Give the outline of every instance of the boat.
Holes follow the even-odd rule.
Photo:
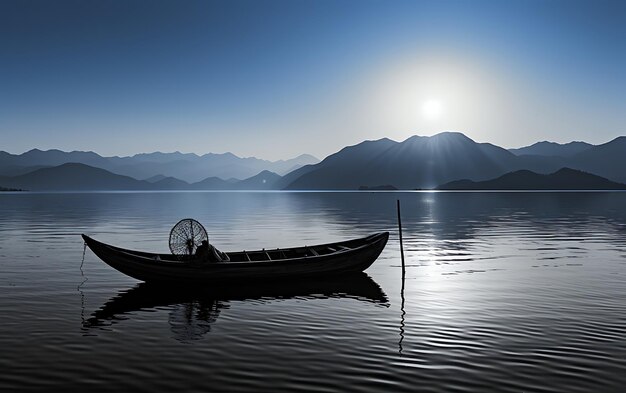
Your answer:
[[[220,253],[221,261],[210,262],[196,257],[191,252],[187,255],[167,254],[158,254],[131,250],[113,246],[96,240],[84,234],[82,236],[87,246],[105,263],[124,274],[144,282],[170,282],[214,283],[238,281],[305,279],[314,277],[331,276],[364,271],[376,260],[385,247],[389,236],[389,232],[380,232],[366,237],[332,243],[309,246]]]

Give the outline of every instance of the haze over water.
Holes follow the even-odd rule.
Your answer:
[[[0,195],[0,345],[2,349],[0,389],[56,388],[160,391],[164,389],[254,391],[266,386],[274,390],[449,391],[581,391],[620,391],[626,382],[622,372],[626,364],[626,193],[529,193],[203,192],[121,193],[4,193]],[[390,241],[378,261],[352,284],[301,287],[246,295],[246,287],[235,288],[244,295],[225,295],[215,299],[199,292],[180,296],[153,290],[111,269],[87,250],[83,257],[82,233],[121,247],[166,253],[169,230],[180,218],[194,217],[206,225],[211,242],[224,251],[310,245],[390,230]],[[401,199],[407,280],[402,285],[395,201]]]

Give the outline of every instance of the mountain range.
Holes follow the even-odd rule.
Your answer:
[[[563,144],[542,142],[523,148],[508,150],[489,143],[478,143],[459,132],[445,132],[429,137],[413,136],[401,142],[385,138],[346,147],[320,161],[311,156],[303,155],[291,160],[271,162],[254,158],[240,158],[230,153],[197,155],[178,153],[158,153],[138,154],[131,157],[104,157],[92,152],[72,152],[32,150],[18,156],[0,151],[0,186],[33,190],[216,190],[322,190],[335,189],[339,190],[376,189],[382,187],[405,189],[432,189],[444,184],[461,179],[477,182],[490,180],[511,172],[526,170],[541,175],[552,174],[565,167],[603,177],[613,182],[626,183],[626,137],[619,137],[607,143],[595,146],[582,142]]]
[[[318,163],[318,159],[306,153],[290,160],[269,161],[252,157],[242,158],[230,153],[217,154],[209,153],[200,156],[192,153],[183,154],[179,152],[169,153],[158,152],[137,154],[129,157],[103,157],[93,152],[49,150],[45,151],[34,149],[17,156],[0,150],[0,176],[18,176],[38,169],[57,166],[68,163],[79,163],[98,168],[104,169],[115,174],[127,176],[142,180],[152,178],[156,176],[173,177],[191,183],[200,181],[209,177],[218,177],[224,179],[245,179],[255,175],[264,170],[268,170],[283,175],[292,171],[304,165]]]
[[[626,182],[626,137],[620,137],[602,145],[592,146],[577,153],[566,156],[545,155],[548,152],[534,149],[534,155],[523,154],[517,155],[506,149],[487,143],[477,143],[461,133],[445,132],[429,137],[413,136],[402,142],[396,142],[386,138],[374,141],[365,141],[356,145],[347,147],[334,154],[329,156],[317,164],[304,166],[288,174],[292,180],[284,187],[288,189],[355,189],[361,186],[371,187],[388,184],[401,189],[430,189],[451,181],[462,179],[477,181],[487,180],[513,171],[525,169],[544,174],[552,173],[563,167],[573,168],[595,174],[617,182]]]
[[[243,180],[226,181],[216,177],[209,177],[199,182],[189,183],[173,177],[164,177],[152,182],[145,180],[138,180],[131,177],[112,173],[106,170],[79,163],[67,163],[54,167],[41,168],[29,173],[12,177],[0,176],[0,184],[11,189],[21,189],[35,191],[81,191],[96,190],[100,191],[115,190],[266,190],[273,189],[277,180],[281,178],[278,174],[268,171],[263,171],[256,175]]]
[[[480,182],[476,182],[469,180],[459,180],[444,184],[436,188],[439,190],[626,190],[626,184],[613,182],[605,178],[581,171],[568,168],[562,168],[556,172],[545,175],[526,170],[522,170],[511,172],[494,179]]]
[[[542,141],[529,146],[516,149],[509,149],[509,151],[516,155],[532,155],[547,156],[566,157],[570,157],[589,149],[594,146],[585,142],[576,141],[564,144],[559,144],[554,142]]]

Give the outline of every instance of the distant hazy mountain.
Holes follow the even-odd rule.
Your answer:
[[[622,183],[626,183],[626,137],[622,136],[602,145],[595,146],[571,157],[567,161],[567,166],[573,168],[588,172]]]
[[[191,183],[210,177],[245,179],[267,170],[280,174],[284,174],[305,165],[320,162],[314,156],[304,154],[289,160],[270,161],[258,159],[253,157],[241,158],[231,153],[215,154],[211,153],[200,156],[193,154],[184,154],[179,152],[169,153],[143,153],[128,157],[104,157],[92,152],[63,152],[59,150],[42,151],[35,149],[19,155],[15,155],[0,151],[0,176],[16,176],[44,167],[52,167],[67,163],[80,163],[137,179],[150,179],[154,181],[155,176],[172,177]]]
[[[271,163],[273,164],[266,169],[281,176],[300,168],[306,165],[319,163],[321,161],[319,159],[309,154],[302,154],[292,159],[286,160],[280,160]]]
[[[377,141],[366,141],[354,146],[347,147],[328,157],[319,164],[302,168],[287,175],[298,178],[287,185],[287,189],[357,189],[362,186],[370,187],[386,184],[402,189],[431,188],[443,183],[461,178],[467,178],[477,180],[487,179],[501,174],[514,167],[517,161],[516,156],[504,149],[487,143],[477,143],[460,133],[446,132],[430,137],[413,136],[402,142],[396,142],[385,138]]]
[[[515,149],[510,149],[508,150],[516,155],[532,155],[545,156],[566,157],[570,157],[587,150],[594,146],[585,142],[576,141],[564,144],[560,144],[553,142],[544,141],[542,142],[538,142],[532,145]]]
[[[549,175],[539,174],[526,170],[521,170],[505,174],[495,179],[486,181],[476,182],[469,180],[459,180],[447,183],[436,188],[440,190],[626,190],[626,184],[613,182],[605,178],[584,172],[568,168],[563,168],[558,171]]]
[[[103,169],[77,163],[70,163],[52,167],[40,169],[26,174],[12,177],[0,176],[0,183],[4,188],[21,189],[35,191],[61,191],[136,190],[271,190],[282,177],[272,172],[264,171],[247,179],[239,181],[226,181],[216,177],[210,177],[192,184],[172,177],[162,177],[156,178],[151,182],[115,174]]]
[[[85,152],[79,151],[65,152],[55,149],[43,151],[36,148],[19,155],[15,155],[4,152],[0,152],[0,165],[5,166],[12,165],[25,167],[42,166],[49,166],[47,167],[57,166],[66,163],[82,163],[91,166],[103,168],[109,164],[109,159],[101,156],[93,152]]]
[[[54,167],[39,169],[23,175],[12,177],[6,177],[0,178],[0,182],[6,187],[19,188],[33,191],[48,190],[145,190],[151,188],[151,184],[146,182],[137,180],[130,177],[114,174],[103,169],[97,168],[82,164],[74,163],[69,163]]]
[[[204,190],[267,190],[276,189],[274,184],[282,178],[278,174],[268,171],[263,171],[258,174],[249,178],[242,180],[225,180],[215,177],[210,177],[199,182],[193,183],[187,189]]]
[[[0,176],[16,176],[24,174],[31,172],[35,170],[50,167],[48,166],[40,165],[34,166],[30,166],[8,165],[0,165]]]
[[[142,179],[150,183],[155,183],[162,180],[166,179],[167,177],[163,175],[159,174],[148,178],[146,179]]]
[[[229,190],[233,188],[233,184],[217,177],[209,177],[199,182],[193,183],[190,187],[196,190]]]
[[[266,170],[254,176],[234,184],[235,188],[241,190],[268,190],[275,189],[275,185],[282,178],[277,174]]]
[[[142,179],[157,175],[162,175],[168,177],[174,177],[191,183],[199,181],[208,177],[218,177],[222,179],[245,179],[255,175],[264,170],[269,170],[276,173],[283,174],[292,168],[296,168],[309,163],[315,163],[320,161],[309,155],[302,155],[293,159],[273,162],[252,157],[246,158],[241,158],[231,153],[217,154],[210,153],[200,156],[192,154],[183,155],[179,153],[153,153],[119,159],[112,159],[113,165],[105,169],[137,178]],[[167,160],[168,156],[171,160]]]
[[[191,189],[191,185],[188,183],[179,179],[172,177],[166,177],[151,183],[152,185],[151,189],[164,190],[187,190]]]

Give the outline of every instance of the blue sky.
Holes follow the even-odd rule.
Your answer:
[[[626,2],[582,1],[350,1],[346,0],[236,1],[4,1],[0,2],[0,149],[18,154],[31,148],[95,151],[104,155],[126,155],[144,151],[225,152],[270,159],[289,158],[305,152],[322,158],[348,144],[385,137],[402,140],[414,134],[429,135],[448,130],[460,131],[477,141],[515,148],[541,140],[606,142],[626,132]]]

